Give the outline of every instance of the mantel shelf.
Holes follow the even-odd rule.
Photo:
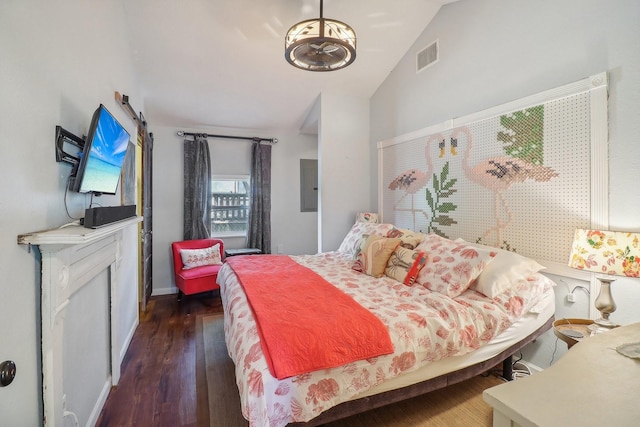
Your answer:
[[[131,225],[142,221],[142,217],[133,217],[95,229],[86,228],[80,225],[76,225],[60,228],[18,235],[18,244],[43,245],[75,245],[91,243],[110,235]]]

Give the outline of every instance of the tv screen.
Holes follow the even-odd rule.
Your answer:
[[[93,115],[88,134],[80,158],[76,175],[71,190],[83,193],[92,192],[98,194],[115,194],[117,189],[126,152],[129,141],[130,135],[105,107],[101,104]]]

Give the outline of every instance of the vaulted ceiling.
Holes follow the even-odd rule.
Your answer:
[[[219,127],[273,130],[299,128],[314,102],[322,91],[346,91],[351,94],[368,98],[372,95],[443,5],[452,0],[324,0],[324,17],[340,20],[352,26],[357,34],[357,58],[348,68],[331,72],[311,72],[298,69],[288,64],[284,57],[284,40],[287,30],[298,21],[319,17],[319,0],[125,0],[124,5],[133,62],[142,92],[145,115],[151,124],[164,126]]]

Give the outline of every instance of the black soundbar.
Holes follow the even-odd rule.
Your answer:
[[[85,210],[85,215],[83,225],[87,228],[98,228],[119,221],[136,216],[136,205],[124,205],[126,206],[102,207],[91,208]]]

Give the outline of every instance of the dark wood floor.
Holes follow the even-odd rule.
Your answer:
[[[196,331],[195,320],[198,315],[223,312],[218,292],[183,297],[178,303],[176,295],[152,297],[146,312],[140,314],[140,322],[122,364],[120,381],[117,387],[112,388],[96,426],[133,426],[137,427],[150,426],[196,426],[196,403],[197,399],[196,378]]]

